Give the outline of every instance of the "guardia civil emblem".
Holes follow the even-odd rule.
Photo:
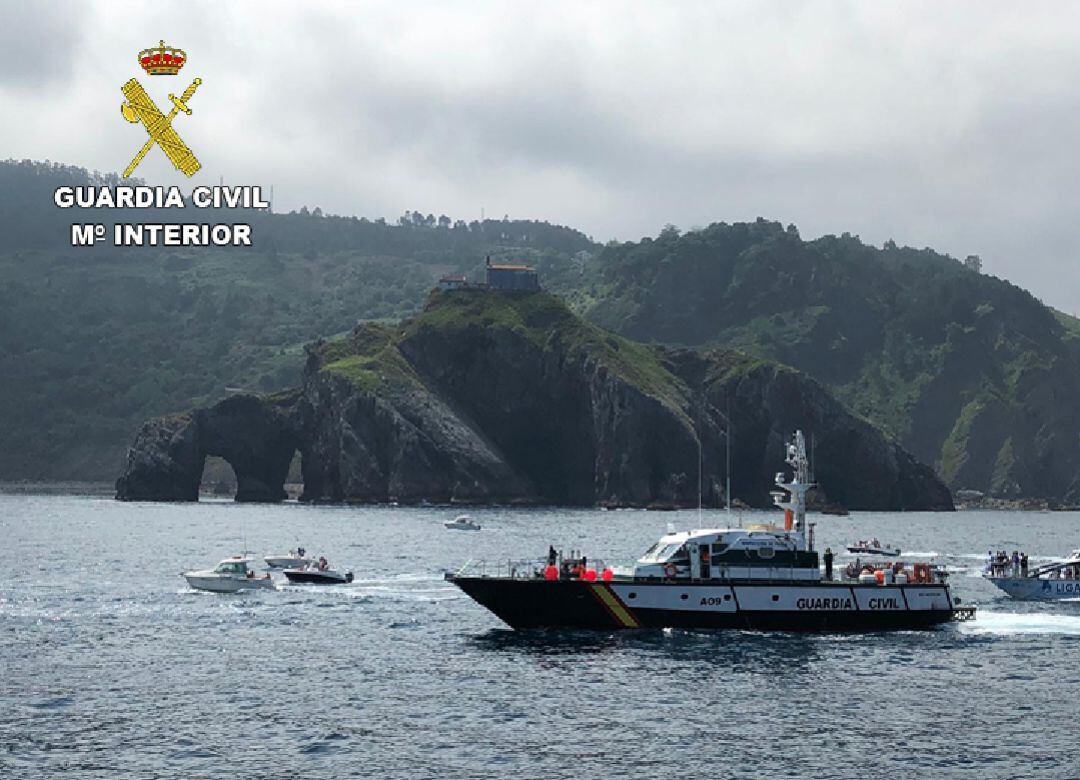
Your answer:
[[[167,115],[161,112],[140,83],[134,78],[123,85],[121,90],[127,100],[121,106],[122,117],[129,123],[141,123],[149,138],[124,170],[123,177],[129,177],[154,145],[158,145],[177,170],[190,177],[201,168],[201,164],[173,127],[171,123],[180,111],[190,116],[192,112],[187,104],[202,81],[197,77],[179,98],[170,93],[168,97],[173,106]],[[176,76],[186,62],[187,56],[183,50],[167,45],[161,40],[158,47],[142,50],[138,56],[139,65],[151,76]]]

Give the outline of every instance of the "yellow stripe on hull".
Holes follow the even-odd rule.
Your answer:
[[[628,610],[606,584],[591,584],[593,592],[608,609],[623,628],[640,628],[641,624],[629,609]]]

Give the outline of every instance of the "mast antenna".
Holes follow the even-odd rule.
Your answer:
[[[701,402],[699,399],[695,434],[696,434],[698,454],[697,494],[698,502],[698,528],[702,528],[702,481],[703,461],[701,431]]]
[[[730,524],[730,514],[732,506],[731,481],[731,447],[733,432],[733,424],[731,414],[731,401],[729,393],[726,398],[726,416],[727,420],[726,443],[726,510],[729,526]],[[742,528],[742,514],[740,509],[737,519],[739,528]]]
[[[703,461],[700,429],[697,436],[698,452],[698,528],[702,527],[702,471]]]
[[[730,395],[728,395],[726,415],[727,419],[726,446],[726,509],[728,516],[730,516],[731,506],[731,449],[732,427],[730,403]]]

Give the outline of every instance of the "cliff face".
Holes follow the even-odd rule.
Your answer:
[[[974,489],[1003,498],[1037,497],[1064,504],[1080,502],[1080,448],[1076,447],[1080,408],[1073,400],[1080,392],[1080,321],[1047,308],[1027,292],[933,251],[896,247],[891,241],[879,250],[847,235],[803,241],[793,227],[760,220],[754,223],[718,224],[682,235],[668,230],[655,239],[607,246],[587,265],[574,267],[549,281],[568,295],[586,318],[628,337],[694,347],[721,345],[792,366],[819,381],[849,408],[890,433],[954,489]]]
[[[347,339],[310,346],[302,389],[273,399],[233,398],[209,409],[146,423],[137,438],[118,488],[118,498],[194,499],[204,455],[218,453],[234,464],[241,487],[238,500],[276,500],[293,450],[301,451],[305,500],[476,502],[696,506],[700,456],[703,501],[717,506],[725,501],[726,431],[733,426],[732,494],[753,505],[767,506],[774,473],[782,467],[782,443],[797,426],[813,435],[820,479],[829,500],[864,509],[952,509],[949,493],[933,473],[867,423],[852,416],[815,383],[793,370],[730,351],[703,353],[646,346],[613,335],[577,318],[554,297],[543,293],[509,295],[476,290],[433,294],[421,316],[393,327],[362,323]]]
[[[471,503],[528,501],[536,495],[531,485],[514,471],[480,433],[455,415],[439,397],[421,388],[403,388],[383,394],[363,389],[334,371],[318,371],[305,378],[304,393],[307,420],[301,452],[304,483],[303,500],[383,502],[393,501],[446,503],[452,501]]]
[[[723,424],[729,407],[734,432],[732,446],[732,494],[756,506],[768,506],[775,473],[783,468],[782,451],[793,430],[799,427],[807,434],[816,478],[820,486],[816,498],[823,503],[836,503],[852,508],[880,510],[907,510],[952,508],[951,495],[933,471],[863,419],[855,417],[822,387],[795,370],[770,362],[754,360],[739,352],[719,350],[704,354],[687,350],[668,352],[668,362],[673,372],[696,384],[696,408],[706,410],[702,426],[707,447],[705,473],[716,477],[724,472],[723,434],[716,429]]]

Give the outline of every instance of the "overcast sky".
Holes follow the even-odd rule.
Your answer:
[[[635,240],[671,222],[683,228],[762,217],[796,223],[804,237],[849,231],[878,246],[885,240],[983,257],[985,270],[1010,279],[1066,312],[1080,312],[1076,189],[1080,188],[1080,4],[1025,2],[867,2],[419,3],[28,3],[0,1],[0,157],[49,159],[105,171],[121,171],[147,136],[120,118],[121,84],[137,76],[160,106],[199,76],[204,82],[175,126],[204,164],[193,183],[274,184],[276,211],[318,205],[328,212],[395,218],[407,209],[471,220],[480,216],[542,219],[577,227],[599,240]],[[137,52],[161,39],[188,51],[189,62],[178,77],[147,77],[136,64]],[[155,148],[137,171],[151,183],[188,185]]]

